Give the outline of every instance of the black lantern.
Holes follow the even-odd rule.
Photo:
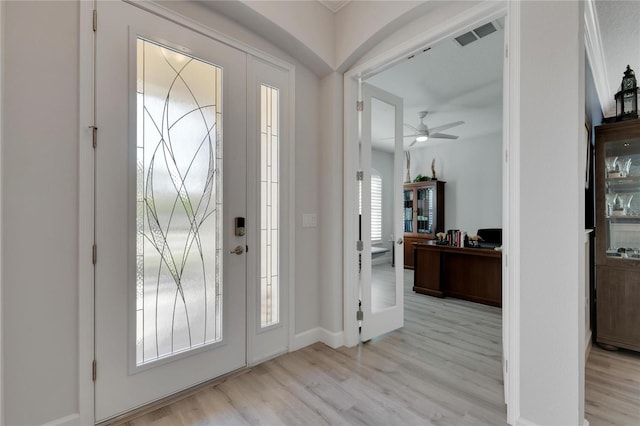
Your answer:
[[[617,120],[638,119],[637,107],[638,105],[637,82],[634,71],[627,64],[627,68],[622,79],[621,88],[619,92],[615,94],[616,104],[616,114]]]

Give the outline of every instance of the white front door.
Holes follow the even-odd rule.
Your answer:
[[[363,110],[362,117],[362,133],[360,155],[360,167],[363,172],[363,178],[361,187],[361,218],[360,223],[363,248],[360,256],[361,260],[360,282],[363,317],[361,329],[361,340],[364,341],[404,326],[404,304],[403,293],[404,261],[402,217],[403,130],[403,103],[401,98],[363,82],[362,89]],[[374,143],[375,138],[383,140],[391,140],[390,146]],[[382,262],[372,262],[374,257],[381,258]],[[372,247],[383,249],[382,253],[374,251]],[[393,253],[393,258],[387,255]]]
[[[172,22],[122,2],[98,2],[99,29],[96,36],[96,123],[98,130],[95,169],[95,239],[97,250],[95,270],[95,347],[97,367],[95,419],[101,421],[246,365],[246,236],[235,230],[235,218],[246,218],[246,140],[246,54]]]

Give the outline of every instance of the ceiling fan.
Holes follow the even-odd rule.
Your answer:
[[[429,129],[424,122],[424,119],[428,113],[428,111],[419,111],[418,115],[420,119],[420,123],[415,127],[404,122],[404,126],[409,128],[415,132],[412,134],[405,134],[404,137],[415,137],[415,138],[408,147],[410,148],[418,142],[422,142],[426,141],[430,138],[451,139],[458,139],[458,136],[448,134],[440,133],[440,131],[464,124],[464,121],[458,121],[436,127]]]

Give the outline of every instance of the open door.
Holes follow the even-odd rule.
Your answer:
[[[404,320],[403,292],[404,288],[404,268],[402,216],[403,124],[403,100],[398,97],[373,86],[363,83],[362,90],[363,111],[361,125],[360,168],[363,172],[359,187],[360,203],[360,238],[362,242],[360,256],[360,298],[362,305],[361,340],[365,341],[403,326]]]

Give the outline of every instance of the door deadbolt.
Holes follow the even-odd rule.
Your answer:
[[[235,220],[235,236],[244,236],[245,234],[245,218],[243,217],[236,217]]]
[[[232,254],[240,255],[244,253],[244,247],[241,245],[237,245],[232,251],[231,249],[229,253]]]

